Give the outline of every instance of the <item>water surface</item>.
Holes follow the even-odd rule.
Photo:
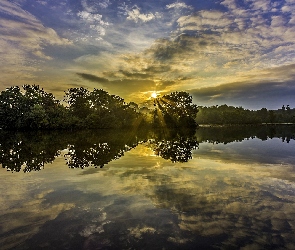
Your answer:
[[[2,166],[0,178],[0,241],[1,249],[197,249],[295,249],[295,153],[294,127],[276,127],[226,127],[200,128],[196,131],[173,131],[165,130],[143,131],[93,131],[37,133],[0,133],[0,162]]]

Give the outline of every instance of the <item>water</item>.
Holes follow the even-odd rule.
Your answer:
[[[2,166],[0,178],[0,249],[295,249],[295,153],[294,127],[246,127],[229,127],[201,128],[196,131],[170,131],[166,130],[150,131],[94,131],[37,133],[0,133],[0,162]]]

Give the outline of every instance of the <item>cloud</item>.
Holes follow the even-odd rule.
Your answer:
[[[108,22],[104,22],[102,19],[102,15],[98,14],[93,14],[89,12],[85,11],[79,11],[77,15],[83,20],[84,20],[88,22],[97,23],[104,26],[108,26],[109,24]]]
[[[173,8],[178,9],[193,9],[193,7],[186,4],[187,3],[181,2],[177,2],[170,4],[166,5],[166,8],[169,9],[175,9]]]
[[[251,109],[259,109],[265,107],[269,109],[278,109],[284,104],[288,104],[292,107],[295,107],[295,88],[294,84],[295,78],[295,65],[289,65],[276,68],[264,70],[260,72],[260,78],[256,74],[253,76],[244,76],[249,79],[242,82],[236,82],[210,87],[205,87],[197,89],[192,89],[188,91],[194,96],[194,101],[201,105],[206,105],[225,104],[236,106],[241,106],[243,103],[243,107]],[[267,75],[264,78],[263,75]]]
[[[84,9],[88,12],[94,13],[98,11],[100,9],[106,9],[110,4],[110,0],[90,1],[92,0],[82,0],[81,3]]]
[[[46,27],[37,19],[31,14],[23,10],[19,6],[6,1],[0,1],[0,20],[1,24],[0,28],[1,40],[1,52],[0,64],[3,71],[1,82],[11,81],[11,77],[13,74],[14,79],[21,81],[27,80],[34,77],[34,73],[40,70],[38,63],[44,60],[52,60],[51,56],[46,54],[44,50],[47,46],[67,46],[72,45],[70,41],[61,37],[51,28]]]
[[[170,93],[166,90],[177,83],[174,81],[163,80],[159,81],[154,80],[139,74],[121,71],[121,79],[111,80],[91,74],[87,73],[76,73],[79,77],[92,83],[96,83],[100,84],[99,87],[104,89],[114,94],[119,95],[123,98],[129,101],[134,101],[140,103],[147,100],[150,96],[150,92],[156,89],[163,93]],[[114,74],[109,73],[104,74],[108,76],[114,78]],[[93,87],[98,88],[95,84]]]
[[[139,11],[141,11],[139,7],[136,6],[129,10],[127,10],[127,20],[131,20],[135,22],[136,23],[140,21],[144,22],[148,22],[154,19],[159,18],[161,17],[159,13],[157,11],[154,15],[153,13],[144,14]]]
[[[294,63],[295,50],[294,35],[295,27],[287,24],[293,20],[289,15],[284,15],[277,10],[284,7],[285,11],[291,9],[291,4],[287,2],[280,4],[265,4],[261,1],[249,1],[249,4],[239,4],[235,1],[226,0],[221,3],[228,8],[225,12],[218,10],[203,10],[181,16],[176,19],[177,28],[169,36],[157,39],[147,48],[137,53],[123,53],[112,58],[116,63],[112,69],[101,71],[105,76],[114,79],[127,79],[131,80],[142,79],[154,81],[170,81],[175,84],[165,87],[176,90],[185,89],[190,90],[232,83],[242,83],[244,88],[248,83],[251,87],[251,78],[256,83],[258,78],[264,83],[284,81],[271,74],[266,74],[261,70],[273,69],[281,65],[290,65]],[[155,19],[152,15],[149,17],[145,15],[140,18],[141,10],[136,5],[129,19],[138,22],[147,22]],[[165,6],[168,9],[186,7],[180,2]],[[263,17],[263,12],[269,10],[272,14]],[[124,8],[127,16],[129,10],[126,4]],[[218,92],[213,99],[219,97],[221,100],[221,96]],[[167,17],[167,13],[163,13],[163,20]],[[247,98],[237,98],[235,104],[238,100],[243,100]],[[256,78],[252,77],[254,73],[258,74]],[[280,75],[288,82],[284,75]]]
[[[198,14],[188,16],[184,16],[180,17],[177,21],[180,27],[181,32],[182,31],[192,30],[199,31],[203,31],[207,30],[214,31],[218,30],[221,31],[220,28],[224,28],[233,23],[232,22],[232,21],[226,14],[219,11],[201,11],[197,13]]]
[[[84,21],[88,23],[89,23],[89,28],[95,31],[101,36],[105,36],[106,32],[106,30],[105,28],[110,25],[109,23],[102,20],[102,15],[98,14],[93,14],[89,12],[85,11],[81,11],[77,13],[77,16],[81,18]]]
[[[105,78],[99,77],[91,74],[83,73],[78,73],[76,74],[84,79],[88,80],[92,82],[104,83],[109,82],[109,80]]]

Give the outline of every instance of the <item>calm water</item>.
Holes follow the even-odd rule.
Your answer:
[[[2,166],[0,178],[0,249],[178,249],[295,249],[295,127],[279,127],[249,127],[201,128],[196,131],[112,131],[106,130],[95,132],[91,131],[48,133],[0,133],[0,162]]]

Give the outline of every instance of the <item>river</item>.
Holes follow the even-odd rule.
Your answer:
[[[243,126],[233,127],[202,127],[195,131],[181,130],[173,131],[165,129],[148,131],[127,130],[115,131],[110,130],[90,131],[34,132],[19,133],[2,131],[0,135],[0,162],[2,166],[0,177],[0,249],[173,249],[295,249],[295,126],[263,126],[259,127]]]

